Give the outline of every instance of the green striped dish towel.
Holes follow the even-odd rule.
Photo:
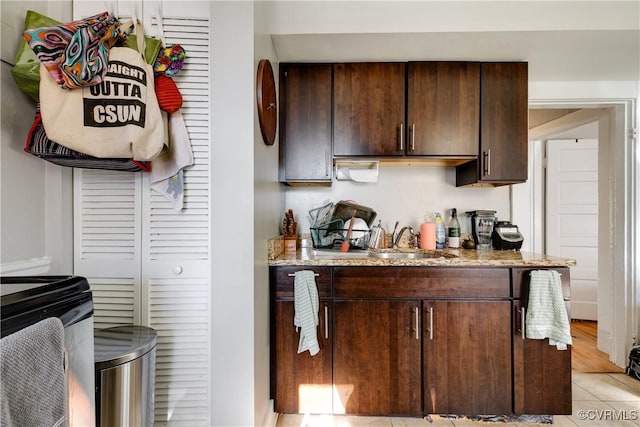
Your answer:
[[[315,272],[308,270],[303,270],[295,272],[294,283],[294,324],[299,332],[299,339],[298,354],[308,350],[312,356],[318,353],[320,349],[317,337],[317,328],[319,321],[319,299],[318,292],[315,280]]]
[[[549,345],[555,345],[560,350],[566,350],[567,346],[572,344],[569,321],[562,292],[562,287],[559,273],[554,270],[535,270],[530,273],[530,285],[528,305],[526,315],[526,337],[532,339],[549,339]]]

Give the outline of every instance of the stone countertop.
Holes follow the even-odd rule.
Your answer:
[[[312,248],[302,248],[293,253],[282,253],[269,259],[269,266],[440,266],[463,267],[564,267],[577,265],[575,260],[534,253],[516,251],[486,250],[449,249],[430,252],[443,255],[440,257],[412,259],[388,259],[369,256],[362,252],[345,254],[337,253],[333,255],[324,253],[320,256],[315,256]]]

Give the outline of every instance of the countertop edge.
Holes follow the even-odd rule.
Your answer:
[[[314,257],[308,249],[301,249],[295,253],[285,253],[267,261],[269,266],[349,266],[362,267],[367,266],[371,267],[380,266],[415,266],[456,267],[569,267],[577,265],[575,260],[534,253],[514,251],[487,250],[483,251],[471,250],[455,250],[457,257],[413,259],[383,259],[371,257],[352,257],[339,255],[335,258]]]

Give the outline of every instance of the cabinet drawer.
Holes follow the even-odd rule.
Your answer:
[[[529,288],[529,273],[534,270],[557,270],[561,275],[561,281],[564,299],[569,301],[570,297],[570,269],[567,267],[560,267],[556,268],[512,268],[513,298],[518,299],[523,295],[527,295]]]
[[[344,268],[334,268],[334,298],[441,298],[509,298],[510,294],[509,268],[470,268],[428,267],[346,267]]]
[[[315,279],[318,292],[320,297],[331,297],[331,267],[299,267],[270,267],[270,281],[275,298],[284,298],[286,299],[294,297],[294,273],[303,270],[312,270],[316,275]]]

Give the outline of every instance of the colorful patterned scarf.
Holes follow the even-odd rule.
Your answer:
[[[119,32],[119,25],[117,19],[106,12],[88,18],[56,26],[24,30],[23,37],[41,62],[61,87],[68,89],[93,85],[101,82],[107,71],[108,49],[118,40]]]

